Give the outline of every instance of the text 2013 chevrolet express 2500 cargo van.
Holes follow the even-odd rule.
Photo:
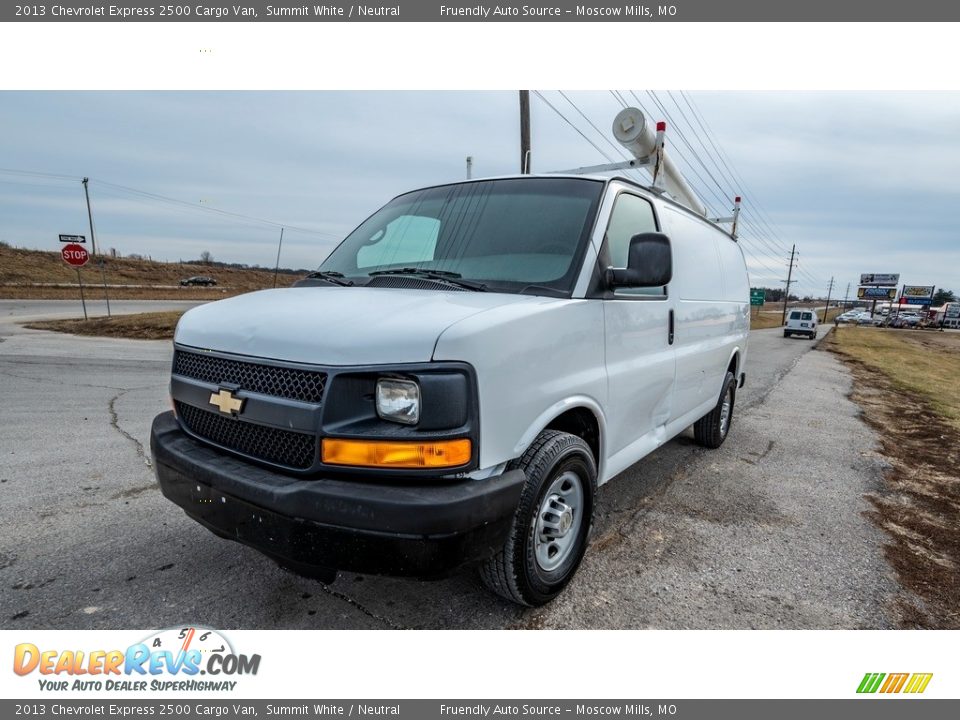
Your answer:
[[[475,564],[489,588],[518,603],[541,605],[558,594],[575,573],[586,547],[598,487],[693,424],[698,443],[715,449],[730,432],[737,386],[742,385],[749,326],[748,281],[742,251],[728,233],[684,207],[624,178],[527,175],[430,187],[398,196],[353,231],[302,286],[252,293],[198,307],[183,315],[176,332],[171,388],[174,409],[155,418],[151,440],[157,475],[164,495],[215,534],[252,546],[290,570],[329,581],[334,569],[422,577],[438,576]]]

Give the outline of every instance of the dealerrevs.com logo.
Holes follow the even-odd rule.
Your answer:
[[[36,674],[40,689],[46,691],[101,691],[120,692],[165,691],[233,691],[239,682],[233,678],[258,674],[261,658],[259,654],[246,655],[235,652],[229,641],[216,630],[200,627],[179,627],[156,632],[122,650],[94,649],[90,650],[41,648],[31,643],[21,643],[15,646],[13,669],[15,674],[24,677]]]
[[[864,675],[856,691],[859,694],[871,694],[875,693],[888,694],[919,694],[924,692],[933,676],[932,673],[868,673]]]

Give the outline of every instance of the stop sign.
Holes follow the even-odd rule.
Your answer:
[[[79,267],[84,265],[88,262],[89,256],[87,250],[81,245],[74,243],[70,243],[63,247],[61,253],[64,261],[71,266]]]

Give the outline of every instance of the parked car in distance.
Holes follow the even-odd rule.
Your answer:
[[[836,317],[836,322],[843,323],[856,322],[860,315],[862,311],[854,310],[852,311],[848,311],[841,314]]]
[[[784,327],[784,338],[789,337],[795,334],[807,336],[810,339],[816,339],[817,323],[817,314],[812,310],[792,310],[789,314]]]
[[[217,285],[217,281],[213,278],[208,276],[193,276],[188,278],[182,279],[179,282],[180,286],[213,286]]]
[[[874,319],[872,313],[866,312],[860,314],[857,318],[855,322],[859,325],[873,325],[877,324],[880,320]]]

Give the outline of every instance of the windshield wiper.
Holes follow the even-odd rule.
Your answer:
[[[307,279],[321,279],[329,282],[332,284],[342,286],[352,286],[354,285],[353,281],[346,279],[342,273],[335,271],[324,271],[320,270],[311,273],[306,276]]]
[[[463,277],[458,273],[449,271],[424,269],[409,267],[375,271],[368,274],[372,277],[386,275],[403,275],[420,277],[438,281],[466,289],[477,291],[486,291],[487,286],[484,284],[461,279]]]

